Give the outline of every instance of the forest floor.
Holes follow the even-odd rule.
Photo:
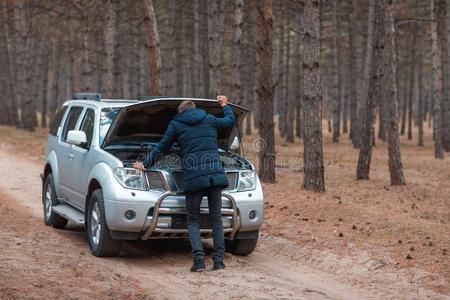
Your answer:
[[[225,256],[227,268],[223,271],[191,274],[189,246],[186,241],[174,241],[126,242],[120,257],[104,259],[93,257],[90,253],[84,232],[77,228],[58,230],[43,225],[39,174],[42,168],[46,132],[29,133],[0,126],[0,254],[0,299],[46,298],[79,299],[100,298],[104,299],[203,298],[235,299],[248,298],[366,299],[425,299],[450,299],[450,159],[434,160],[429,130],[424,148],[417,148],[414,142],[402,141],[402,154],[407,185],[402,187],[390,187],[386,145],[380,141],[374,149],[370,181],[355,181],[355,173],[358,151],[353,149],[346,135],[341,136],[341,144],[332,144],[328,132],[324,138],[326,193],[318,194],[301,190],[303,145],[299,142],[290,145],[277,138],[277,184],[264,184],[266,206],[265,219],[257,249],[249,257]],[[257,136],[249,136],[245,141],[246,155],[257,163],[253,147]]]

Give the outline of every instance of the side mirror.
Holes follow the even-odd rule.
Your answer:
[[[240,145],[239,138],[236,136],[235,136],[231,145],[230,146],[230,150],[234,150],[232,151],[239,149]]]
[[[87,147],[87,139],[86,135],[84,131],[72,130],[70,130],[67,135],[66,142],[73,145],[83,147],[83,148]]]

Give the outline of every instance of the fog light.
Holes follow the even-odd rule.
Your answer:
[[[127,220],[131,220],[135,218],[136,217],[136,213],[135,211],[130,209],[130,210],[125,211],[124,215]]]
[[[256,210],[251,210],[249,213],[249,218],[250,220],[254,220],[255,219],[257,215]]]

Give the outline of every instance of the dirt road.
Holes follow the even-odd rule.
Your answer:
[[[97,258],[91,255],[87,243],[85,233],[78,228],[59,230],[45,226],[42,220],[41,187],[39,176],[42,168],[41,160],[25,159],[0,147],[0,299],[19,299],[30,298],[89,299],[94,297],[104,299],[202,298],[235,299],[247,298],[270,299],[276,298],[293,299],[376,299],[385,298],[425,299],[450,299],[450,297],[420,287],[420,279],[430,275],[421,270],[400,269],[382,264],[356,249],[353,257],[339,257],[328,252],[304,247],[282,238],[263,234],[255,252],[247,257],[226,256],[225,260],[227,267],[224,271],[210,271],[200,274],[193,274],[188,271],[191,263],[188,243],[184,241],[166,241],[130,242],[126,243],[120,256],[115,258]],[[206,245],[210,252],[210,244]]]

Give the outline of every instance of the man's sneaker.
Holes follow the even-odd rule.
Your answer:
[[[203,260],[194,260],[193,266],[192,266],[190,270],[192,271],[190,272],[203,272],[205,269],[205,265]]]
[[[225,266],[223,262],[221,261],[219,262],[214,262],[214,267],[213,265],[214,270],[220,270],[225,268]]]

